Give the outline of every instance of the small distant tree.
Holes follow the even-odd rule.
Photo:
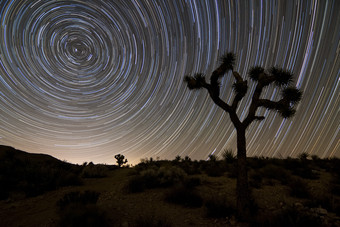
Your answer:
[[[223,151],[222,156],[226,163],[233,163],[236,158],[231,149],[227,149]]]
[[[191,158],[189,156],[185,156],[184,160],[182,161],[187,162],[191,162]]]
[[[309,155],[308,153],[304,152],[300,154],[299,153],[298,157],[300,160],[305,161],[308,159]]]
[[[210,154],[208,157],[210,162],[216,162],[217,160],[217,156],[213,154]]]
[[[181,156],[179,155],[177,155],[174,160],[174,161],[178,163],[179,162],[181,161]]]
[[[120,167],[128,162],[127,158],[126,160],[125,157],[125,156],[120,154],[116,154],[118,155],[115,155],[115,158],[118,165]]]
[[[245,138],[246,129],[255,121],[263,121],[265,117],[256,112],[260,108],[277,111],[283,118],[288,118],[293,116],[296,110],[296,106],[301,99],[302,92],[291,84],[293,78],[293,74],[286,70],[276,67],[271,67],[268,71],[259,65],[251,68],[248,73],[249,78],[255,83],[255,89],[252,89],[253,93],[251,97],[251,102],[246,117],[242,120],[238,117],[237,110],[240,102],[245,96],[248,90],[248,81],[243,79],[239,73],[234,70],[235,61],[236,57],[234,53],[227,53],[221,57],[221,62],[218,68],[215,69],[210,77],[210,83],[206,82],[205,75],[201,73],[197,73],[193,75],[186,75],[184,79],[189,89],[206,89],[214,103],[228,113],[237,133],[237,166],[238,170],[237,175],[237,208],[239,216],[247,218],[249,217],[251,205],[250,194],[248,187],[247,162],[246,157],[246,136]],[[226,75],[230,70],[235,80],[232,87],[235,94],[231,103],[224,102],[220,96],[220,78]],[[272,100],[261,97],[263,90],[270,85],[274,85],[281,90],[281,99],[277,100]]]

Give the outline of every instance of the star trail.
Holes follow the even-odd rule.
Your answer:
[[[141,158],[149,157],[167,159],[173,159],[176,155],[189,156],[193,159],[205,159],[212,153],[219,155],[227,148],[236,152],[236,133],[228,115],[214,104],[205,90],[190,91],[183,82],[184,74],[202,72],[209,76],[219,63],[218,58],[228,51],[236,53],[236,70],[245,78],[250,67],[256,65],[265,67],[278,66],[292,71],[295,76],[294,85],[303,90],[303,98],[293,119],[283,119],[275,112],[261,110],[266,119],[251,125],[247,131],[247,156],[293,157],[303,152],[321,157],[339,157],[340,92],[340,1],[335,0],[277,1],[256,1],[168,0],[161,1],[141,0],[76,0],[72,1],[48,0],[1,0],[0,5],[0,143],[33,153],[44,153],[75,163],[90,161],[97,163],[115,163],[114,154],[124,154],[130,163],[138,163]],[[221,97],[230,103],[234,94],[231,87],[234,79],[229,73],[221,81]],[[239,105],[238,114],[243,120],[247,112],[254,86],[250,83],[248,93]],[[262,95],[267,98],[278,99],[280,91],[270,86]]]

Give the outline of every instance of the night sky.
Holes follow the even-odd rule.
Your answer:
[[[114,154],[123,153],[130,163],[137,163],[143,158],[149,157],[165,159],[173,159],[176,155],[189,156],[193,159],[205,159],[212,153],[219,155],[227,148],[236,152],[236,132],[227,114],[213,103],[206,90],[190,91],[183,80],[185,74],[200,72],[205,73],[208,79],[213,70],[219,66],[219,58],[226,52],[236,52],[236,69],[245,79],[250,66],[261,65],[267,68],[275,65],[292,71],[295,76],[294,84],[304,92],[296,114],[292,119],[283,119],[276,112],[261,110],[266,118],[263,122],[255,122],[249,127],[246,135],[248,156],[293,157],[303,152],[321,157],[340,156],[339,114],[340,100],[340,1],[315,0],[297,1],[287,0],[273,1],[153,0],[79,0],[73,1],[39,0],[1,0],[0,8],[0,143],[33,153],[45,153],[73,163],[88,161],[111,164],[115,162]],[[230,102],[234,94],[231,87],[234,81],[230,72],[221,79],[221,97]],[[246,116],[254,87],[248,78],[249,89],[238,110],[241,120]],[[281,91],[269,86],[262,96],[278,101]]]

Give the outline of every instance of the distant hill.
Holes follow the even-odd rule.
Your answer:
[[[81,184],[81,179],[79,176],[82,169],[81,166],[70,164],[57,159],[49,155],[43,154],[35,154],[26,152],[7,146],[0,145],[0,192],[0,199],[17,198],[21,198],[39,195],[47,191],[53,190],[63,186],[72,185],[77,185]]]
[[[3,145],[0,145],[0,161],[8,160],[6,161],[12,160],[29,161],[37,164],[40,163],[45,163],[57,165],[65,165],[65,162],[46,154],[42,154],[30,153],[24,151],[18,150],[12,147]]]

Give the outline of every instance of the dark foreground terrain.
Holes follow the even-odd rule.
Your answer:
[[[236,196],[236,161],[231,153],[226,153],[221,161],[212,156],[209,161],[191,161],[189,157],[182,158],[178,157],[171,161],[157,161],[146,159],[133,168],[91,164],[75,165],[61,161],[47,155],[28,153],[4,146],[0,146],[0,226],[116,226],[126,227],[137,226],[284,226],[340,226],[340,160],[336,158],[330,159],[320,159],[315,156],[309,158],[307,154],[302,154],[296,159],[269,159],[261,157],[248,159],[249,171],[249,181],[252,191],[253,217],[247,221],[240,221],[243,217],[237,217],[235,210]]]

